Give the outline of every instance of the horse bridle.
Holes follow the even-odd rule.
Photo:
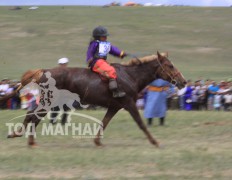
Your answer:
[[[177,83],[177,80],[176,82],[175,77],[179,75],[181,73],[177,70],[178,71],[174,74],[171,73],[171,74],[166,71],[165,70],[163,66],[160,62],[159,58],[157,56],[157,59],[158,63],[162,70],[161,74],[162,73],[164,73],[171,79],[171,83],[175,85],[176,87]]]

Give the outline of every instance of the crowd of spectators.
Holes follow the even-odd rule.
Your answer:
[[[228,111],[232,111],[232,80],[226,81],[221,81],[218,83],[215,81],[207,79],[209,80],[200,80],[194,81],[188,80],[186,87],[180,90],[179,91],[176,87],[174,93],[168,95],[167,105],[169,109],[189,110],[213,110],[222,111],[220,110]],[[39,90],[32,87],[30,88],[25,88],[16,95],[8,100],[7,102],[0,104],[0,109],[30,109],[35,106],[36,101],[38,104],[39,96]],[[0,81],[0,98],[9,94],[17,88],[19,84],[19,82],[15,80],[10,80],[6,78]],[[143,104],[141,100],[145,96],[146,92],[144,89],[142,97],[140,94],[140,98],[138,101],[139,107],[142,108]]]
[[[217,82],[212,80],[206,79],[208,80],[197,80],[193,82],[192,80],[188,80],[186,86],[182,89],[178,90],[178,89],[174,87],[175,89],[174,94],[173,91],[167,91],[169,94],[167,98],[167,105],[168,109],[172,109],[187,110],[187,111],[194,110],[215,110],[219,111],[222,110],[227,111],[231,111],[232,109],[232,82],[231,80],[225,81],[220,81],[220,83],[215,83]],[[145,101],[149,101],[149,99],[146,99],[146,89],[140,93],[140,97],[138,101],[137,102],[137,106],[140,110],[144,108],[144,103]]]
[[[171,96],[171,102],[173,99],[177,99],[178,104],[178,108],[181,110],[215,110],[219,111],[222,110],[227,111],[232,110],[232,85],[231,80],[227,81],[220,81],[218,84],[216,81],[207,79],[208,80],[197,80],[194,82],[190,80],[187,81],[187,83],[186,87],[180,90],[176,89],[176,93]]]
[[[5,78],[0,81],[0,98],[5,96],[9,94],[14,91],[17,86],[18,82],[15,80],[10,80],[7,78]],[[6,102],[1,103],[0,105],[0,109],[18,109],[20,106],[20,97],[18,96],[14,96],[16,97],[13,97]]]
[[[39,90],[32,87],[28,87],[23,89],[18,93],[16,95],[9,99],[5,102],[0,103],[0,110],[3,109],[8,109],[12,110],[19,109],[24,109],[31,110],[34,106],[36,102],[37,99],[38,101],[39,94]],[[0,81],[0,98],[1,98],[10,94],[15,90],[17,89],[20,83],[19,81],[15,80],[11,80],[7,78],[5,78]]]

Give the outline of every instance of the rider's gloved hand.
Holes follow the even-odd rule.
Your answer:
[[[122,59],[127,56],[127,53],[123,52],[122,51],[121,57]]]

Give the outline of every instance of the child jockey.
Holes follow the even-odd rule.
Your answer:
[[[92,33],[93,39],[89,44],[88,50],[87,52],[87,56],[86,60],[91,70],[109,79],[109,88],[113,93],[113,97],[116,98],[123,97],[127,94],[124,92],[119,90],[118,87],[116,79],[117,79],[117,76],[115,68],[109,64],[106,60],[107,60],[107,55],[110,54],[117,57],[122,58],[126,57],[126,53],[118,48],[114,46],[108,41],[107,40],[108,32],[106,28],[102,26],[99,26],[94,29]]]

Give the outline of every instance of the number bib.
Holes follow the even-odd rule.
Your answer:
[[[107,56],[108,52],[109,53],[111,46],[110,42],[99,42],[99,52],[98,52],[100,57],[104,57]]]

